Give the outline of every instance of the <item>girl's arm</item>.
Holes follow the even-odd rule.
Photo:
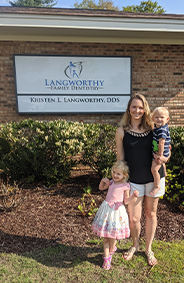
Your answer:
[[[133,202],[133,199],[137,198],[139,195],[139,193],[136,189],[131,196],[129,196],[129,192],[131,191],[127,190],[124,192],[124,203],[127,204],[129,204],[132,200]]]
[[[120,161],[124,160],[124,150],[123,145],[124,131],[122,127],[119,127],[116,132],[115,137],[116,146],[117,150],[117,161]]]
[[[103,178],[100,183],[99,186],[99,190],[104,190],[108,189],[108,188],[110,184],[110,180],[107,178]]]

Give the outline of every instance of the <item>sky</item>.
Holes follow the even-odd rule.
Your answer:
[[[166,11],[166,13],[177,14],[184,14],[184,0],[152,0],[152,2],[158,1],[158,5],[162,6]],[[111,0],[113,1],[115,6],[118,6],[120,10],[122,10],[122,6],[140,5],[141,0]],[[74,8],[74,6],[75,0],[58,0],[58,3],[53,7],[56,8]],[[0,0],[0,6],[11,6],[8,2],[8,0]],[[81,0],[77,0],[78,3],[80,3],[83,1]],[[98,0],[94,1],[98,4]],[[14,0],[10,0],[12,1]]]

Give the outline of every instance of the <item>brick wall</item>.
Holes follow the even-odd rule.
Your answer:
[[[68,43],[34,42],[20,42],[0,42],[0,123],[4,123],[12,121],[16,121],[30,117],[39,120],[47,120],[64,119],[74,121],[80,121],[92,123],[107,123],[117,125],[121,118],[120,114],[81,114],[53,115],[49,114],[39,115],[29,115],[17,114],[16,109],[15,85],[14,80],[13,54],[35,54],[64,55],[81,55],[127,56],[132,56],[132,87],[133,93],[140,92],[145,95],[148,100],[151,110],[158,106],[167,106],[170,112],[170,125],[184,125],[184,46],[180,45],[161,45],[121,44]]]

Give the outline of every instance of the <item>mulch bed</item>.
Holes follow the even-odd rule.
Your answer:
[[[79,168],[74,169],[71,176],[64,184],[59,184],[51,188],[47,188],[43,184],[33,185],[22,190],[21,197],[24,198],[19,206],[10,211],[0,211],[0,218],[1,227],[0,252],[12,253],[11,252],[19,254],[30,251],[36,248],[42,249],[51,246],[55,246],[59,244],[68,245],[77,247],[86,245],[86,241],[96,237],[91,230],[91,225],[94,215],[89,217],[82,216],[78,208],[83,192],[83,188],[89,185],[92,189],[92,196],[98,207],[102,203],[107,192],[102,192],[98,190],[100,178],[88,168]],[[184,213],[180,211],[177,207],[165,200],[160,200],[158,210],[158,225],[155,237],[156,240],[170,241],[184,239]],[[143,213],[141,221],[144,229],[145,218]],[[145,230],[141,229],[141,237],[145,238]]]

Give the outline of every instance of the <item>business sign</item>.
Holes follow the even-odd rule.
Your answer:
[[[121,113],[125,111],[131,94],[131,57],[92,57],[66,56],[14,55],[15,78],[16,84],[17,108],[19,113],[95,113]]]

